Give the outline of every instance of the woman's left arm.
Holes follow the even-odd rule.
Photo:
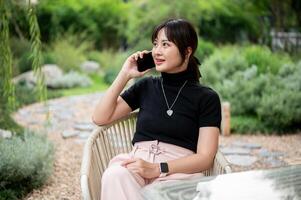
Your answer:
[[[177,159],[166,162],[168,163],[169,170],[169,174],[178,173],[195,173],[203,171],[208,169],[212,166],[218,147],[219,133],[220,133],[218,128],[216,127],[203,127],[199,128],[199,133],[197,149],[197,153],[192,155]]]

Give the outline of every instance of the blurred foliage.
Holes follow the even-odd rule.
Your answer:
[[[77,34],[83,31],[87,32],[89,37],[94,43],[95,47],[100,50],[108,48],[112,48],[116,49],[129,47],[135,50],[147,49],[151,48],[150,39],[151,33],[154,27],[160,22],[168,18],[177,17],[185,18],[192,22],[197,29],[200,36],[206,40],[213,41],[217,43],[242,42],[249,41],[264,44],[269,44],[270,40],[270,30],[274,29],[287,31],[292,30],[301,30],[301,3],[297,0],[282,1],[280,0],[256,0],[252,1],[244,0],[218,0],[214,1],[198,0],[192,1],[180,0],[172,2],[168,0],[130,0],[126,1],[118,0],[87,0],[83,1],[73,0],[39,0],[37,16],[41,26],[42,41],[49,43],[53,41],[63,33],[71,29]],[[10,26],[13,34],[21,38],[28,38],[28,23],[26,23],[26,11],[23,3],[14,3],[14,9],[16,12],[9,13],[12,14]],[[14,2],[20,2],[22,1],[12,0]]]
[[[270,126],[276,127],[280,129],[284,127],[300,127],[301,117],[301,78],[300,80],[301,72],[301,61],[296,64],[284,65],[279,72],[277,76],[272,77],[269,86],[264,88],[263,89],[264,94],[261,100],[257,109],[258,116],[262,119],[264,119],[266,124]]]
[[[270,72],[274,74],[277,74],[281,66],[285,64],[290,64],[292,63],[291,59],[287,54],[281,53],[272,53],[270,49],[268,47],[264,46],[252,45],[253,46],[248,46],[244,48],[243,52],[243,56],[246,60],[248,64],[248,66],[255,65],[257,66],[259,74],[264,73]]]
[[[256,66],[256,73],[261,74],[270,72],[274,74],[278,73],[280,67],[285,64],[291,64],[293,63],[288,55],[283,53],[272,53],[268,48],[264,46],[254,45],[246,45],[241,47],[236,45],[228,45],[217,49],[208,59],[206,59],[202,66],[201,72],[207,75],[203,77],[203,82],[207,82],[211,84],[221,84],[223,80],[232,80],[232,76],[237,72],[246,70],[254,65]]]
[[[199,59],[201,63],[213,53],[215,49],[215,47],[214,43],[208,41],[202,40],[204,39],[199,38],[198,42],[198,46],[196,52],[195,51],[195,56]]]
[[[236,123],[236,130],[246,130],[248,122],[250,122],[250,131],[253,131],[253,125],[260,124],[257,129],[262,131],[267,130],[272,130],[280,132],[284,130],[300,128],[301,116],[301,109],[300,105],[301,99],[301,62],[297,63],[293,63],[287,55],[272,54],[264,47],[253,46],[249,47],[228,46],[216,50],[209,58],[205,60],[202,70],[203,77],[202,82],[213,87],[221,96],[223,100],[231,102],[231,113],[235,116],[248,116],[252,119],[243,121],[239,129]],[[245,57],[252,54],[257,55],[256,51],[261,52],[265,52],[264,55],[268,54],[269,58],[258,56],[254,61],[249,57]],[[252,120],[255,117],[257,121]]]
[[[236,115],[231,117],[231,132],[234,133],[244,134],[247,133],[253,134],[260,133],[265,133],[272,132],[275,130],[267,128],[266,125],[255,116],[240,115]]]
[[[72,33],[68,32],[63,35],[55,40],[49,47],[44,55],[44,58],[46,58],[44,62],[48,61],[49,62],[53,62],[59,66],[64,72],[68,72],[72,70],[80,70],[80,64],[87,59],[86,58],[85,54],[89,51],[88,50],[92,49],[92,43],[88,41],[85,37],[85,34],[77,35],[73,35]]]
[[[25,86],[26,85],[19,84],[17,84],[15,85],[16,89],[16,110],[26,105],[32,104],[39,101],[38,97],[35,94],[34,90]],[[49,90],[47,92],[47,98],[50,99],[61,97],[62,95],[59,91]]]
[[[42,39],[46,44],[43,54],[44,63],[56,63],[66,71],[79,70],[79,65],[85,60],[93,60],[99,62],[104,74],[103,78],[107,84],[111,84],[115,78],[127,56],[132,52],[139,50],[152,48],[151,35],[154,27],[167,18],[186,18],[196,27],[199,37],[199,43],[196,55],[201,61],[202,82],[211,86],[220,93],[222,98],[231,102],[233,115],[238,116],[235,130],[246,132],[249,125],[249,131],[262,130],[283,130],[290,127],[296,127],[300,121],[300,90],[299,86],[300,74],[300,64],[296,64],[300,59],[300,52],[290,56],[284,53],[274,53],[267,47],[270,43],[270,32],[273,28],[278,31],[301,31],[301,4],[299,0],[282,1],[278,0],[218,0],[214,1],[198,0],[192,1],[180,0],[176,1],[162,0],[130,0],[126,1],[118,0],[87,0],[83,1],[73,0],[40,0],[38,6],[38,19],[41,29]],[[9,25],[11,32],[14,37],[11,43],[13,58],[13,75],[31,69],[31,61],[28,57],[29,47],[29,29],[26,10],[20,0],[12,0],[15,12],[10,12]],[[81,92],[87,89],[73,89]],[[93,83],[93,91],[98,87]],[[233,43],[240,45],[228,45]]]
[[[197,1],[185,1],[181,0],[172,2],[172,6],[170,0],[156,0],[148,1],[134,0],[129,2],[129,7],[131,8],[131,12],[129,12],[127,27],[124,31],[126,36],[129,47],[133,49],[134,51],[144,49],[152,49],[151,39],[151,35],[153,30],[158,23],[169,18],[178,18],[180,17],[185,18],[192,22],[193,24],[197,24],[200,13],[198,9]]]
[[[95,47],[100,48],[114,47],[118,48],[120,42],[120,38],[124,38],[122,32],[125,28],[127,9],[127,5],[120,0],[87,0],[83,1],[73,0],[68,0],[64,1],[60,0],[41,0],[38,6],[38,16],[41,24],[47,24],[47,26],[41,26],[41,30],[43,38],[42,39],[47,42],[57,39],[61,34],[70,29],[74,30],[74,33],[80,33],[84,30],[91,40],[92,38],[95,43]]]
[[[26,39],[20,39],[17,37],[13,37],[11,38],[10,39],[10,47],[12,51],[13,59],[13,75],[17,75],[17,74],[25,72],[31,70],[32,68],[31,63],[32,65],[32,58],[30,58],[30,42]]]
[[[104,50],[100,52],[96,53],[97,52],[91,52],[93,53],[87,56],[91,58],[92,58],[100,63],[101,68],[104,70],[104,79],[105,83],[110,84],[113,82],[120,70],[127,57],[130,55],[130,52],[124,51],[119,51],[117,52],[111,49],[107,49],[109,50]]]
[[[53,144],[44,136],[28,132],[24,132],[23,137],[14,137],[11,139],[0,139],[0,200],[13,199],[19,199],[23,197],[27,193],[33,189],[41,186],[48,178],[52,172],[53,168],[54,150]]]
[[[246,60],[241,54],[240,50],[238,46],[224,46],[216,50],[209,58],[204,61],[201,67],[201,73],[205,75],[202,79],[202,82],[207,83],[214,84],[212,85],[222,84],[222,81],[227,79],[231,79],[231,78],[235,72],[244,70],[248,68],[248,64]]]
[[[241,0],[240,1],[234,0],[222,0],[214,1],[198,0],[200,17],[198,26],[201,36],[208,40],[211,40],[217,42],[238,42],[246,40],[256,41],[259,37],[261,33],[260,22],[258,19],[260,12],[252,2],[253,1]]]

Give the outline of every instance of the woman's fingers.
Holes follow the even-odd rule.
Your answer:
[[[143,58],[143,54],[149,53],[151,51],[145,50],[141,51],[137,51],[137,52],[133,54],[136,61],[137,61],[138,58]]]
[[[152,69],[148,69],[146,70],[140,73],[143,75],[144,75]]]
[[[139,52],[140,59],[141,58],[143,58],[143,55],[149,52],[146,50],[141,51],[143,52]]]
[[[126,160],[121,163],[122,166],[125,166],[129,164],[137,161],[137,160],[135,157],[134,159],[130,159]]]
[[[137,60],[139,56],[140,51],[139,51],[135,53],[134,56],[135,60],[137,61]]]

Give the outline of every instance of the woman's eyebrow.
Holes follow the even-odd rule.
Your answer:
[[[171,42],[167,39],[163,39],[163,40],[160,41],[162,42]],[[155,39],[154,42],[157,42],[158,40],[159,39]]]

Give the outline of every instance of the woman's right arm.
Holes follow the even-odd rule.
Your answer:
[[[98,125],[104,125],[109,123],[126,115],[132,111],[131,107],[119,96],[122,91],[129,80],[133,78],[142,76],[150,70],[147,70],[143,72],[139,72],[137,69],[137,62],[138,56],[143,57],[143,54],[149,51],[143,51],[133,54],[127,58],[116,78],[112,84],[106,92],[102,98],[97,104],[94,111],[92,118],[93,122]]]

